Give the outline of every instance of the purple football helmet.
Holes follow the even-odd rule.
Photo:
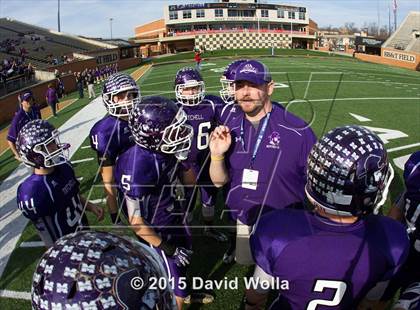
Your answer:
[[[404,195],[405,205],[405,216],[407,224],[408,230],[411,233],[415,233],[416,239],[420,240],[420,150],[411,155],[405,164],[404,171],[404,179],[406,190]]]
[[[127,74],[123,73],[115,73],[108,78],[105,82],[103,86],[102,95],[103,101],[107,110],[109,114],[118,117],[129,116],[130,112],[136,103],[141,102],[141,97],[140,90],[138,86],[132,77]],[[126,92],[125,98],[119,98],[119,94]]]
[[[385,202],[390,184],[393,177],[393,171],[388,159],[387,153],[382,142],[379,137],[369,130],[360,126],[345,126],[332,129],[314,145],[308,157],[306,193],[310,201],[316,206],[323,208],[327,213],[344,216],[358,216],[378,211],[380,206]]]
[[[405,164],[404,171],[404,180],[407,192],[417,196],[420,201],[420,151],[417,151],[411,155]]]
[[[67,161],[68,161],[68,150],[70,145],[66,143],[60,143],[59,136],[59,132],[51,124],[44,120],[38,119],[27,123],[19,132],[16,142],[16,147],[24,164],[31,167],[38,168],[48,168],[59,165]]]
[[[63,237],[47,250],[40,260],[33,276],[31,298],[32,296],[32,309],[165,309],[176,309],[175,297],[169,285],[164,289],[159,286],[151,288],[154,279],[168,279],[161,257],[150,248],[136,241],[125,238],[105,232],[81,231]]]
[[[187,116],[185,112],[176,105],[173,101],[163,97],[155,96],[145,98],[140,104],[135,106],[129,118],[129,127],[137,144],[148,149],[169,154],[181,154],[190,149],[193,132],[193,128],[186,124]]]
[[[226,102],[224,103],[230,103],[234,102],[235,90],[234,85],[234,81],[236,73],[236,69],[238,68],[240,64],[246,61],[247,60],[241,59],[240,60],[236,60],[232,62],[228,65],[224,71],[220,80],[222,88],[222,90],[220,90],[220,94],[221,98]]]
[[[205,85],[203,80],[199,72],[193,68],[189,67],[186,67],[179,70],[176,75],[175,80],[175,93],[177,100],[180,104],[185,105],[194,106],[200,104],[204,98],[205,94]],[[191,93],[189,94],[184,94],[184,91]]]

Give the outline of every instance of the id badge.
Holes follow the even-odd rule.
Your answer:
[[[248,169],[244,169],[243,171],[242,182],[242,188],[250,189],[252,190],[256,190],[257,188],[259,172],[260,171]]]

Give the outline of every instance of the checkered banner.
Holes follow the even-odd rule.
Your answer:
[[[290,48],[292,44],[292,38],[288,34],[270,33],[249,33],[243,32],[237,33],[234,32],[230,33],[223,33],[199,35],[195,36],[195,46],[202,48],[204,47],[206,50],[213,49],[223,49],[221,48],[230,49],[253,48],[268,48],[274,46],[276,48]]]

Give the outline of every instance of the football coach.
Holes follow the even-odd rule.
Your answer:
[[[271,100],[274,89],[274,82],[268,69],[263,63],[255,60],[249,60],[242,63],[237,69],[234,81],[236,103],[226,106],[222,112],[223,125],[216,127],[210,137],[210,150],[211,154],[210,175],[213,183],[218,187],[225,186],[226,192],[225,204],[231,220],[235,221],[237,227],[236,238],[231,238],[231,245],[222,260],[226,263],[230,263],[235,257],[236,262],[246,265],[254,264],[249,246],[249,236],[259,216],[274,209],[293,208],[303,208],[307,156],[316,141],[316,137],[308,124],[296,116],[290,113],[280,104]]]

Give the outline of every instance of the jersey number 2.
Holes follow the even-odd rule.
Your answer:
[[[345,293],[347,287],[346,283],[341,281],[323,280],[317,280],[314,287],[313,292],[322,292],[326,289],[334,289],[336,290],[334,295],[333,300],[324,300],[320,299],[312,300],[307,306],[306,310],[316,310],[318,305],[329,306],[335,306],[339,305]]]

